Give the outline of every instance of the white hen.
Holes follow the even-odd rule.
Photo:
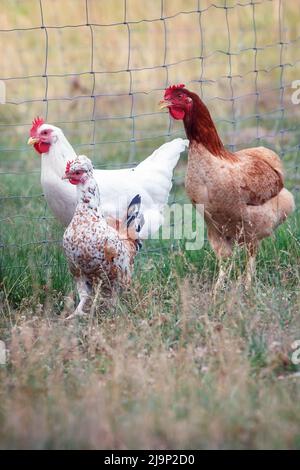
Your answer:
[[[136,194],[140,194],[142,201],[141,211],[144,216],[144,225],[140,234],[141,240],[153,235],[163,223],[163,209],[167,203],[172,184],[173,171],[179,159],[180,155],[188,145],[188,140],[178,138],[164,144],[134,168],[115,170],[94,170],[94,176],[101,191],[101,204],[104,216],[122,220],[126,213],[129,204]],[[60,128],[45,123],[41,118],[37,118],[33,122],[28,143],[32,145],[41,156],[41,182],[47,203],[57,219],[65,226],[69,224],[73,216],[76,205],[76,189],[63,179],[67,162],[76,159],[76,153]]]

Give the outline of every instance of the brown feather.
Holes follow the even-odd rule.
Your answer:
[[[185,114],[184,122],[187,138],[191,141],[202,144],[212,155],[232,161],[236,161],[235,155],[228,151],[224,146],[219,136],[216,128],[208,109],[199,97],[198,95],[185,89],[184,91],[193,101],[193,106],[190,113]]]
[[[186,190],[193,203],[204,205],[205,218],[208,228],[208,237],[215,252],[220,256],[228,256],[232,253],[233,242],[250,244],[270,235],[277,226],[282,223],[294,208],[294,198],[284,187],[284,181],[282,164],[277,154],[266,148],[262,147],[247,149],[232,153],[226,150],[220,138],[207,108],[198,96],[187,90],[183,91],[194,101],[190,111],[185,113],[184,124],[187,136],[190,140],[189,157],[186,178]]]

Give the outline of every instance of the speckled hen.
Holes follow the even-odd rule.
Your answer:
[[[130,284],[135,256],[139,247],[139,233],[143,224],[143,217],[140,213],[140,207],[141,199],[139,195],[135,196],[128,207],[127,214],[123,220],[107,221],[104,216],[101,207],[101,200],[98,185],[93,175],[93,167],[91,161],[86,156],[78,156],[75,160],[67,164],[64,179],[68,179],[70,183],[77,186],[77,204],[74,215],[64,234],[63,245],[69,264],[70,270],[76,281],[80,301],[74,313],[67,318],[84,314],[86,308],[99,286],[102,294],[114,301],[120,288],[126,288]]]
[[[223,283],[224,273],[222,266],[222,259],[231,256],[234,244],[245,245],[248,253],[248,260],[246,274],[246,285],[250,285],[255,266],[255,258],[260,240],[272,234],[275,229],[286,220],[287,216],[294,210],[294,199],[292,195],[284,186],[283,168],[282,163],[276,153],[266,147],[249,148],[233,153],[229,152],[224,146],[218,134],[213,121],[207,108],[197,94],[186,89],[184,85],[174,85],[165,90],[164,99],[161,103],[161,108],[167,107],[171,116],[177,120],[183,120],[187,137],[190,142],[188,157],[188,164],[185,185],[187,193],[193,203],[204,205],[204,215],[207,226],[208,238],[212,247],[220,261],[220,270],[217,286]]]

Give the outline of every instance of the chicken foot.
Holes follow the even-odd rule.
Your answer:
[[[91,292],[91,288],[86,278],[82,277],[80,277],[76,279],[76,285],[80,301],[74,312],[65,319],[69,320],[77,316],[83,316],[87,314],[88,313],[84,311],[84,308],[86,304],[90,299]]]

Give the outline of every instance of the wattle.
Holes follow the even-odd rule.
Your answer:
[[[80,180],[79,179],[75,179],[71,178],[70,180],[69,178],[69,182],[74,185],[78,185],[80,182]]]
[[[183,120],[185,115],[185,111],[182,108],[171,106],[169,109],[172,117],[177,120]]]
[[[44,153],[48,153],[50,147],[50,143],[41,142],[37,142],[39,143],[34,144],[34,147],[36,151],[40,154]]]

